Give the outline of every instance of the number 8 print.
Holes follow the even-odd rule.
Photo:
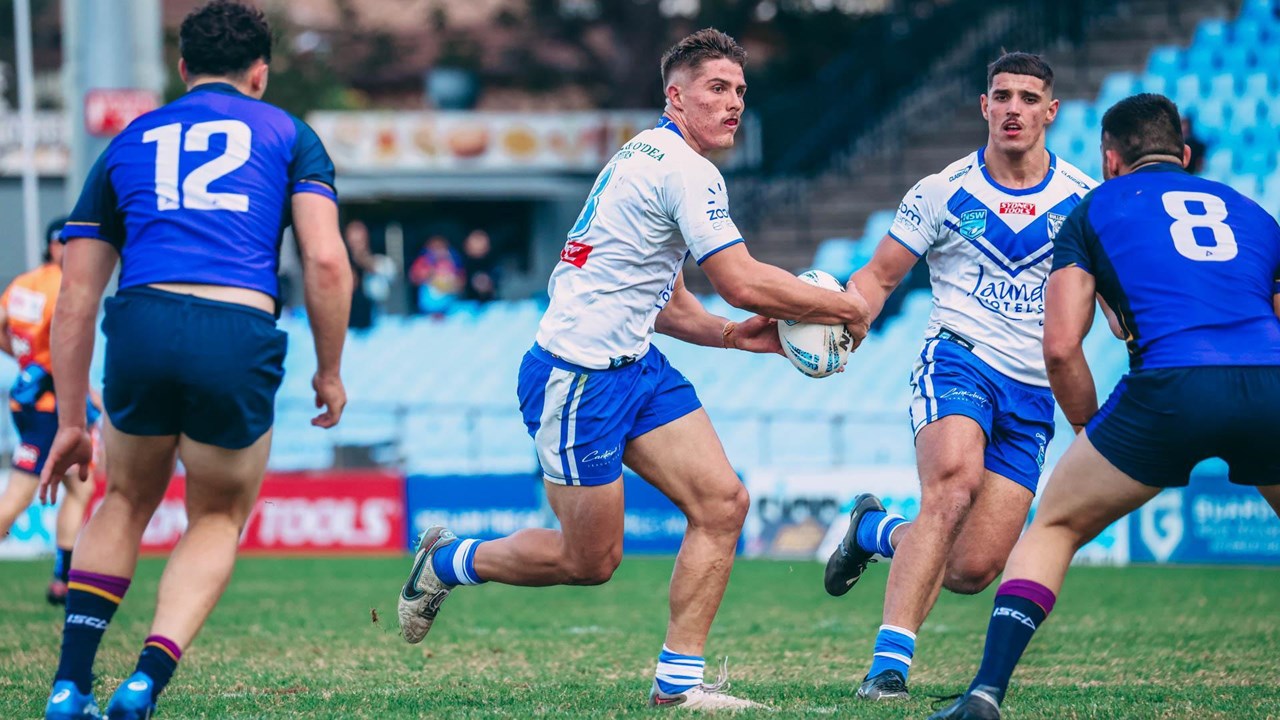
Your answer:
[[[1200,192],[1170,191],[1162,194],[1163,207],[1174,222],[1169,228],[1175,247],[1180,254],[1192,260],[1211,262],[1229,261],[1238,255],[1237,241],[1231,228],[1223,222],[1228,215],[1225,202],[1217,196]],[[1204,245],[1197,242],[1194,232],[1195,228],[1209,228],[1212,232],[1214,244]],[[1202,214],[1193,214],[1188,206],[1192,202],[1199,203],[1205,208]]]

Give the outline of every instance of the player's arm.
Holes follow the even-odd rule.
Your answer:
[[[1098,304],[1107,320],[1109,328],[1114,336],[1119,339],[1125,340],[1127,336],[1123,328],[1115,311],[1110,307],[1102,296],[1098,293],[1097,300]]]
[[[849,281],[850,287],[856,287],[868,304],[871,319],[874,320],[881,312],[887,299],[914,267],[919,258],[914,252],[890,235],[886,235],[881,241],[871,259],[866,265],[854,272]]]
[[[752,352],[782,354],[782,349],[776,330],[776,322],[759,315],[740,323],[709,313],[696,297],[686,289],[682,270],[676,278],[670,299],[655,319],[655,331],[699,346],[732,348]]]
[[[13,358],[14,354],[12,344],[12,339],[9,332],[9,320],[7,312],[7,304],[8,290],[5,291],[4,298],[0,299],[0,350]]]
[[[317,368],[313,381],[317,408],[324,407],[324,411],[312,420],[312,424],[324,428],[332,427],[338,423],[346,402],[346,397],[340,374],[342,353],[349,317],[353,285],[352,271],[339,229],[337,204],[328,196],[311,192],[297,192],[292,197],[293,227],[300,251],[303,275],[304,297],[315,346]]]
[[[731,305],[766,317],[832,325],[845,324],[849,329],[857,345],[867,334],[871,314],[866,301],[854,288],[840,294],[804,282],[785,270],[754,260],[743,243],[738,243],[717,252],[700,263],[717,292]]]
[[[1049,379],[1054,395],[1068,420],[1078,432],[1098,410],[1096,386],[1083,350],[1083,341],[1093,322],[1096,285],[1093,275],[1079,267],[1066,267],[1050,274],[1045,293],[1046,299],[1043,350]]]

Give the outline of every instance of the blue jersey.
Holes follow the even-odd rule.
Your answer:
[[[1053,270],[1077,266],[1095,276],[1099,293],[1117,314],[1125,332],[1133,370],[1156,368],[1280,365],[1280,323],[1273,306],[1273,295],[1280,290],[1280,226],[1262,207],[1223,184],[1190,175],[1174,164],[1149,164],[1128,175],[1112,179],[1091,192],[1072,213],[1055,239]]]
[[[312,128],[281,109],[242,94],[229,84],[212,83],[197,86],[183,97],[135,120],[114,140],[92,168],[80,198],[65,227],[63,240],[79,237],[97,238],[112,243],[122,255],[120,289],[155,283],[196,283],[250,288],[276,297],[280,239],[289,221],[289,197],[298,192],[314,192],[335,199],[333,163]]]

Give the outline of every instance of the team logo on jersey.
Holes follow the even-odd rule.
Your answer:
[[[965,239],[973,240],[983,235],[986,229],[988,211],[985,209],[976,209],[960,213],[958,231]]]
[[[1048,230],[1048,235],[1050,240],[1054,240],[1061,229],[1066,219],[1065,215],[1051,212],[1047,214]]]
[[[1036,207],[1034,203],[1026,202],[1002,202],[999,206],[999,214],[1004,215],[1025,215],[1034,216],[1036,213]]]
[[[575,241],[568,241],[561,253],[561,261],[565,262],[580,268],[584,266],[593,247],[587,244]]]

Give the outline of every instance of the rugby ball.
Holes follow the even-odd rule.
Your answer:
[[[810,377],[817,378],[827,377],[839,371],[845,363],[853,344],[852,337],[843,325],[827,325],[785,320],[777,322],[780,343],[786,356],[797,370]],[[798,275],[799,279],[815,286],[837,292],[845,292],[844,286],[831,275],[820,270],[810,270]]]

